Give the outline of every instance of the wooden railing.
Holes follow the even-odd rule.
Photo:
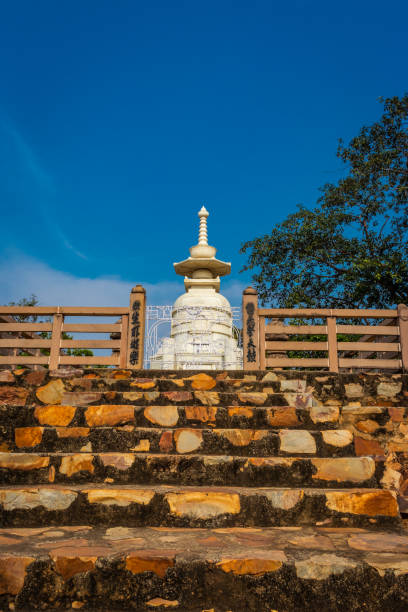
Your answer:
[[[257,292],[250,287],[243,292],[243,335],[244,369],[252,370],[270,368],[322,368],[334,372],[353,369],[365,369],[408,371],[408,307],[400,304],[396,310],[346,309],[303,309],[259,308]],[[294,336],[305,336],[304,340],[293,340]],[[309,318],[313,320],[311,324],[304,324]],[[318,357],[309,355],[318,352]],[[388,354],[390,358],[384,358],[384,353]],[[295,351],[296,357],[289,354]],[[312,335],[319,337],[311,340]],[[284,324],[289,320],[293,324]],[[307,353],[304,357],[298,354]]]
[[[53,370],[61,366],[89,366],[100,365],[136,369],[142,368],[143,360],[145,312],[145,290],[139,284],[131,291],[129,307],[64,307],[58,306],[44,307],[0,306],[0,315],[4,315],[0,324],[0,367],[22,365],[41,365]],[[101,349],[112,354],[79,356],[66,353],[70,349]],[[94,323],[94,317],[120,317],[118,321],[111,323]],[[66,317],[73,318],[79,317],[92,318],[92,322],[66,322]],[[71,334],[86,334],[92,336],[85,339],[67,338]],[[92,334],[113,334],[115,339],[101,339]]]

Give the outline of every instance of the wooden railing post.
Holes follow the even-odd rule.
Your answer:
[[[242,311],[243,325],[243,368],[246,370],[256,370],[260,368],[260,350],[265,351],[265,339],[262,346],[259,345],[259,326],[258,303],[258,298],[256,290],[251,287],[247,287],[243,293]]]
[[[399,336],[401,349],[402,371],[408,371],[408,307],[403,304],[399,304],[397,310],[398,314]]]
[[[50,356],[49,361],[49,369],[54,370],[58,369],[60,361],[61,334],[63,323],[63,318],[64,318],[62,314],[57,313],[53,315],[51,338]]]
[[[129,340],[128,342],[129,326],[129,314],[121,315],[121,328],[120,337],[119,360],[119,367],[123,369],[127,367],[128,355],[128,348]],[[112,338],[113,333],[110,337]]]
[[[337,330],[336,317],[332,316],[327,316],[327,328],[328,350],[328,363],[330,372],[338,373],[339,371],[338,351],[337,344]]]
[[[129,323],[128,334],[127,367],[131,369],[143,369],[144,347],[145,323],[146,295],[145,289],[140,285],[136,285],[132,290],[130,296]]]

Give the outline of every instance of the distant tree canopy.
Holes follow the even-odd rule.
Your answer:
[[[386,308],[408,301],[408,93],[402,97],[381,99],[385,110],[379,121],[368,127],[362,127],[359,133],[347,146],[340,140],[337,155],[345,165],[345,175],[335,184],[324,184],[316,207],[311,210],[299,205],[298,210],[272,229],[270,233],[242,244],[241,252],[249,254],[244,270],[255,270],[253,280],[263,303],[284,307],[346,307]]]

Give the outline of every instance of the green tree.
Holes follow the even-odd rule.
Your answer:
[[[345,175],[335,184],[324,184],[316,207],[311,210],[301,206],[268,234],[253,239],[242,245],[241,252],[249,254],[244,270],[254,270],[253,280],[262,302],[283,307],[367,307],[386,308],[408,301],[408,93],[402,97],[381,99],[384,109],[380,120],[367,127],[363,127],[347,146],[340,140],[337,155],[344,165]]]

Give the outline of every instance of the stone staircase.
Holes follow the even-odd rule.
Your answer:
[[[21,370],[0,372],[0,550],[0,610],[177,610],[202,612],[336,610],[408,610],[408,538],[403,528],[396,489],[401,485],[403,457],[408,450],[407,377],[289,372],[133,372],[121,370],[60,370],[54,372]]]

